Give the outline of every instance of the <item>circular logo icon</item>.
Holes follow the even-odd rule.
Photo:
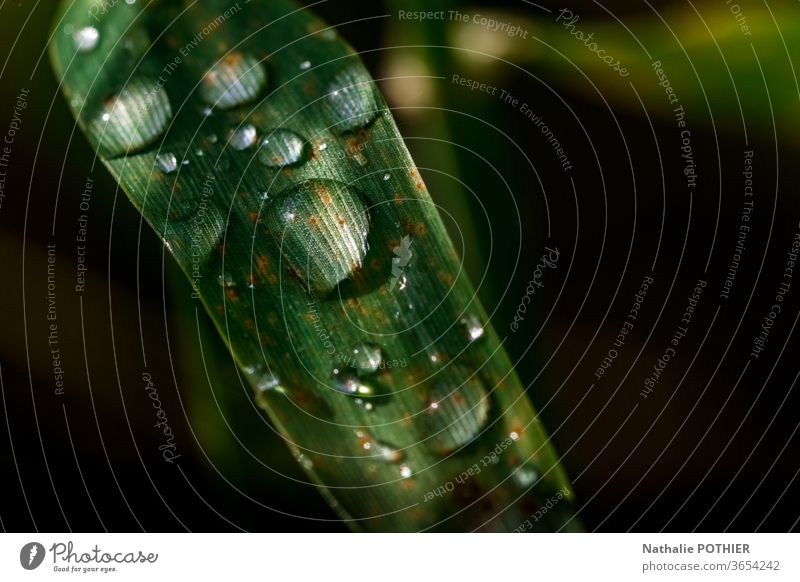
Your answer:
[[[20,562],[23,568],[27,570],[33,570],[40,566],[45,557],[45,549],[43,545],[37,542],[30,542],[23,546],[20,552]]]

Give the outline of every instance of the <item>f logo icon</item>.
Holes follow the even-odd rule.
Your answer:
[[[33,570],[40,566],[45,557],[45,549],[42,544],[35,542],[30,542],[23,546],[20,552],[20,562],[23,568],[27,570]]]

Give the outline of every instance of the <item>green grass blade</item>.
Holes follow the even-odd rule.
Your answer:
[[[503,348],[462,269],[460,261],[380,94],[354,50],[308,11],[282,0],[230,3],[210,0],[187,7],[175,2],[116,3],[97,18],[96,2],[80,0],[61,5],[51,57],[66,97],[83,131],[135,206],[159,234],[192,284],[194,293],[183,300],[203,303],[254,391],[256,402],[267,412],[311,478],[354,528],[381,531],[515,529],[550,500],[551,509],[536,524],[536,529],[575,529],[568,481]],[[60,34],[65,23],[74,27],[74,35]]]

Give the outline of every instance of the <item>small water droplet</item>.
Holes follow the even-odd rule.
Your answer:
[[[467,338],[470,342],[476,340],[482,337],[484,333],[484,328],[479,319],[473,315],[468,315],[461,319],[460,323],[463,328]]]
[[[218,283],[222,286],[226,288],[231,288],[236,286],[236,282],[230,273],[226,272],[218,275]]]
[[[224,110],[242,105],[255,100],[267,85],[267,73],[266,69],[259,59],[248,53],[232,52],[224,57],[210,68],[205,74],[202,79],[199,90],[200,97],[210,105]]]
[[[478,435],[488,419],[490,403],[483,381],[476,375],[471,375],[467,369],[460,366],[454,366],[451,373],[452,377],[461,379],[462,383],[454,385],[441,381],[429,392],[429,405],[422,418],[429,437],[425,442],[428,447],[439,454],[448,454],[468,443]]]
[[[328,147],[326,143],[321,143],[318,147],[318,151],[325,151],[327,148]]]
[[[229,132],[228,137],[228,143],[234,150],[243,151],[255,144],[257,139],[257,130],[252,124],[245,124]]]
[[[361,398],[357,398],[353,400],[357,405],[363,408],[367,411],[370,411],[374,410],[374,405],[371,401],[362,399]]]
[[[213,108],[208,106],[204,106],[201,110],[201,114],[205,117],[210,117],[213,113]]]
[[[77,52],[86,53],[93,51],[98,46],[100,35],[97,29],[92,26],[86,26],[74,32],[72,36]]]
[[[523,488],[527,488],[533,485],[539,478],[539,473],[533,468],[526,465],[515,468],[513,474],[513,478],[517,485]]]
[[[381,110],[371,78],[361,66],[351,66],[337,73],[327,90],[327,102],[334,117],[332,125],[342,133],[359,129],[365,126],[377,117]]]
[[[304,159],[305,149],[305,144],[303,139],[299,135],[292,131],[287,129],[279,128],[262,138],[259,145],[258,158],[261,163],[266,166],[278,168],[296,164]]]
[[[405,290],[408,284],[408,280],[407,276],[404,274],[399,277],[397,284],[397,288],[402,291]]]
[[[327,180],[308,180],[291,187],[269,205],[266,212],[265,223],[289,266],[311,292],[323,295],[331,293],[337,285],[361,268],[368,249],[369,215],[366,207],[358,193],[343,183]]]
[[[352,356],[351,367],[355,368],[358,374],[363,375],[368,375],[377,371],[381,365],[383,360],[381,347],[373,344],[361,344],[352,349]]]
[[[381,460],[391,463],[396,463],[401,461],[406,457],[403,451],[379,441],[375,441],[373,449],[378,455]]]
[[[412,471],[408,465],[404,464],[402,464],[399,469],[400,471],[400,476],[403,478],[407,478],[411,476],[412,475]]]
[[[302,70],[306,70],[310,69],[311,65],[311,62],[307,60],[300,64],[300,69]]]
[[[114,156],[137,151],[152,143],[166,130],[173,115],[172,109],[165,90],[157,85],[152,79],[143,77],[133,77],[122,90],[104,101],[96,118],[89,122],[90,131],[110,156]]]
[[[156,164],[161,171],[166,174],[169,174],[173,172],[177,169],[178,164],[176,156],[172,153],[164,152],[157,154],[155,160]]]
[[[366,384],[356,375],[346,371],[334,370],[332,387],[339,392],[350,395],[358,395],[365,396],[373,394],[372,388]]]
[[[313,462],[309,458],[302,454],[298,454],[296,458],[297,462],[306,470],[311,470],[313,467]]]
[[[383,179],[384,181],[388,181],[391,177],[389,173],[385,173],[387,174],[384,174]]]

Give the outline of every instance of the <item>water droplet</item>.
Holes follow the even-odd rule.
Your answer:
[[[515,469],[513,473],[513,478],[517,485],[523,488],[527,488],[533,485],[539,478],[539,474],[537,470],[532,467],[527,465],[523,465]]]
[[[267,73],[266,69],[259,59],[252,55],[245,53],[233,52],[224,57],[210,68],[204,75],[200,85],[199,92],[201,98],[210,105],[225,110],[245,104],[256,99],[266,86],[267,82]]]
[[[252,124],[245,124],[235,129],[230,131],[228,135],[228,143],[234,150],[241,151],[245,150],[255,144],[257,137],[257,130]]]
[[[373,344],[361,344],[352,349],[352,354],[351,367],[356,369],[358,375],[368,375],[377,371],[381,365],[383,360],[381,347]]]
[[[423,416],[423,422],[429,438],[425,441],[427,446],[439,454],[448,454],[468,443],[480,433],[488,418],[490,403],[483,381],[476,375],[471,375],[467,369],[455,365],[450,373],[453,377],[462,379],[462,385],[438,382],[430,392],[428,408]]]
[[[484,332],[484,328],[479,319],[473,315],[468,315],[461,319],[460,323],[463,328],[467,338],[470,342],[476,340],[483,336]]]
[[[384,173],[383,179],[384,181],[388,181],[391,177],[390,174],[386,173],[385,175]]]
[[[177,168],[178,164],[176,156],[172,153],[160,153],[156,155],[155,160],[156,164],[161,171],[167,174],[174,172]]]
[[[297,462],[306,470],[311,470],[313,467],[313,462],[309,458],[302,454],[298,454],[296,458]]]
[[[302,70],[306,70],[310,69],[311,65],[311,62],[307,60],[300,64],[300,69]]]
[[[411,476],[412,475],[412,471],[408,465],[404,464],[402,464],[399,469],[400,469],[400,476],[403,478],[407,478]]]
[[[395,463],[402,461],[405,457],[405,453],[401,450],[381,442],[375,440],[373,448],[373,452],[377,453],[380,459],[386,462]]]
[[[93,51],[97,46],[99,41],[100,35],[97,29],[91,26],[86,26],[74,32],[72,36],[77,52],[86,53]]]
[[[262,138],[259,145],[258,158],[261,163],[266,166],[278,168],[296,164],[304,159],[305,147],[304,140],[297,134],[291,130],[279,128]]]
[[[379,104],[371,78],[361,66],[351,66],[339,72],[333,79],[327,91],[327,102],[334,117],[332,125],[342,133],[359,129],[365,126],[378,116],[382,108]]]
[[[226,288],[231,288],[236,286],[236,282],[230,273],[225,272],[218,275],[218,283],[222,286]]]
[[[205,117],[210,117],[213,113],[213,108],[208,106],[206,106],[201,109],[201,114]]]
[[[328,147],[326,143],[321,143],[318,147],[318,149],[321,153],[321,151],[325,151],[327,148]]]
[[[331,293],[339,283],[360,269],[368,249],[369,215],[366,207],[357,192],[342,183],[328,180],[308,180],[291,187],[270,204],[266,212],[265,224],[279,246],[283,259],[311,292],[323,295]]]
[[[143,77],[133,77],[120,92],[106,99],[102,105],[98,116],[89,123],[90,131],[96,139],[100,140],[102,148],[111,156],[134,152],[154,142],[167,128],[173,116],[172,109],[166,92],[151,79]]]
[[[356,375],[346,371],[334,370],[332,387],[339,392],[350,395],[359,395],[364,396],[373,394],[373,389],[368,385],[362,382]]]
[[[374,410],[374,405],[371,401],[362,399],[363,398],[355,398],[354,401],[357,405],[363,408],[367,411],[372,412],[370,411]]]
[[[226,224],[225,218],[219,210],[209,204],[205,208],[202,207],[193,214],[182,220],[168,222],[163,237],[170,245],[173,253],[181,264],[194,266],[206,264],[213,251],[224,233]]]

